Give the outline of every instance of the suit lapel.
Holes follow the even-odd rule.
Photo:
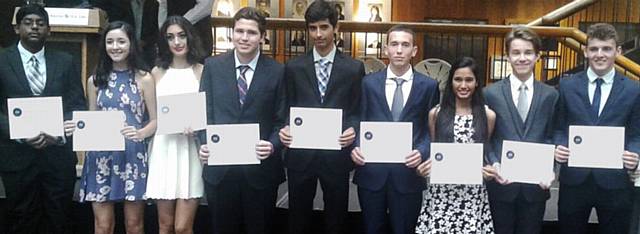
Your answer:
[[[400,120],[403,120],[409,108],[416,100],[415,99],[423,95],[420,95],[422,90],[418,90],[417,91],[418,87],[422,87],[422,82],[424,82],[424,80],[422,79],[418,79],[416,73],[415,69],[413,72],[414,72],[412,84],[409,95],[401,113],[400,118]]]
[[[262,87],[264,82],[265,82],[266,77],[265,77],[269,69],[268,67],[264,67],[263,58],[261,54],[256,65],[256,69],[253,74],[252,80],[246,95],[245,99],[245,103],[242,108],[243,110],[249,107],[249,106],[253,101],[255,99],[256,91],[260,87]]]
[[[315,66],[313,58],[313,53],[309,52],[304,59],[304,63],[303,68],[307,76],[307,81],[308,81],[313,93],[314,93],[316,97],[316,100],[319,104],[320,100],[320,94],[318,88],[317,76],[316,75]]]
[[[608,114],[609,111],[612,107],[613,103],[616,103],[618,98],[620,98],[624,89],[624,85],[622,83],[624,82],[624,78],[620,76],[616,73],[616,74],[613,81],[612,87],[606,102],[601,113],[596,121],[596,123],[601,119],[602,119],[605,114]]]
[[[49,63],[46,66],[46,80],[45,87],[42,93],[45,94],[48,90],[48,89],[52,84],[57,77],[59,77],[57,72],[58,68],[55,58],[49,53],[45,50],[45,63]]]
[[[529,130],[532,126],[534,121],[534,116],[536,112],[540,106],[542,101],[541,98],[543,94],[542,93],[542,86],[539,82],[534,80],[533,85],[533,93],[532,102],[529,109],[527,113],[527,119],[525,123],[525,130],[522,136],[526,136]]]
[[[237,85],[236,68],[234,54],[234,52],[230,52],[225,55],[231,57],[229,58],[222,59],[222,67],[221,71],[232,71],[230,72],[219,72],[221,81],[221,92],[228,92],[225,90],[229,90],[232,98],[227,98],[227,104],[230,105],[236,114],[240,113],[239,93]]]
[[[375,81],[376,85],[375,83],[376,90],[375,94],[378,98],[382,100],[384,110],[383,111],[387,120],[389,121],[393,121],[393,119],[388,102],[387,103],[386,92],[386,79],[384,71],[383,73],[382,73],[378,76],[374,77]]]
[[[511,118],[510,118],[514,123],[515,127],[516,125],[516,130],[519,136],[522,138],[524,133],[524,128],[525,126],[522,120],[522,119],[518,113],[514,102],[513,101],[511,89],[511,85],[509,79],[504,79],[501,83],[502,87],[502,91],[506,104],[508,110]]]
[[[576,77],[578,78],[578,83],[577,87],[574,87],[580,99],[582,99],[583,104],[585,105],[585,109],[589,111],[589,119],[591,119],[593,124],[597,123],[597,119],[591,112],[591,104],[588,93],[588,78],[586,72],[585,73],[584,71],[583,76]]]
[[[11,67],[14,73],[18,83],[22,86],[24,92],[33,95],[28,82],[20,54],[17,48],[17,46],[13,46],[8,52],[8,57],[7,61],[9,61]]]

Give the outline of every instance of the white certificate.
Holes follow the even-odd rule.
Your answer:
[[[430,183],[435,184],[482,184],[483,180],[482,176],[483,156],[483,144],[477,144],[443,143],[431,143],[431,150],[432,168],[430,178]]]
[[[257,158],[256,149],[256,145],[259,141],[259,124],[228,124],[224,125],[210,125],[206,127],[207,143],[209,149],[210,155],[208,159],[208,165],[237,165],[260,164],[260,162]]]
[[[31,97],[29,98],[11,98],[7,99],[8,114],[11,139],[22,139],[35,137],[42,132],[52,136],[64,136],[63,121],[63,110],[61,97]]]
[[[412,122],[361,122],[360,129],[360,147],[366,163],[406,163],[406,158],[412,151]]]
[[[568,160],[568,167],[575,167],[598,168],[615,169],[623,169],[623,163],[622,156],[624,152],[625,131],[624,127],[581,126],[569,126],[569,142],[570,156]]]
[[[501,157],[500,175],[504,178],[512,182],[516,182],[534,184],[538,184],[541,182],[548,184],[554,179],[553,164],[554,166],[554,153],[555,145],[524,142],[510,141],[503,141]]]
[[[193,131],[205,129],[207,125],[206,104],[206,99],[204,91],[197,93],[192,93],[172,95],[160,96],[157,97],[157,127],[156,134],[160,135],[165,134],[183,133],[185,128],[191,128]]]
[[[76,129],[74,133],[73,144],[73,151],[124,151],[125,147],[125,141],[124,137],[120,131],[123,129],[126,119],[123,111],[73,111],[73,119],[76,123]]]
[[[342,133],[342,109],[312,108],[305,108],[291,107],[290,112],[290,133],[292,137],[292,143],[290,148],[311,149],[340,150],[339,139]]]

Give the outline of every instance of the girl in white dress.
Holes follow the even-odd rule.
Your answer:
[[[185,129],[182,134],[155,135],[149,149],[149,172],[146,195],[150,199],[156,200],[159,223],[159,233],[192,233],[193,222],[199,201],[203,194],[202,165],[199,160],[194,134],[191,129]],[[159,55],[157,66],[151,71],[156,81],[156,96],[162,96],[198,92],[203,65],[198,62],[202,57],[198,38],[195,37],[193,27],[190,22],[181,16],[170,16],[164,23],[160,31],[162,40],[158,43]]]

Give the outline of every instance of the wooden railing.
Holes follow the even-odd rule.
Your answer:
[[[486,67],[485,73],[489,82],[496,77],[497,71],[495,66],[500,58],[506,58],[503,46],[503,36],[511,30],[513,26],[497,25],[453,24],[402,22],[368,22],[340,21],[339,26],[339,32],[348,34],[352,41],[350,48],[345,48],[345,51],[355,57],[369,56],[364,49],[365,55],[356,47],[362,47],[357,39],[359,34],[383,34],[392,26],[398,24],[405,24],[414,29],[418,35],[416,40],[419,47],[426,40],[424,35],[429,34],[440,35],[445,38],[458,36],[485,37],[484,45],[479,45],[486,47],[488,52],[483,56],[475,54],[476,60],[484,60]],[[576,66],[583,58],[581,48],[586,42],[586,34],[576,28],[566,27],[531,26],[542,38],[555,39],[558,43],[563,45],[554,50],[543,51],[543,55],[553,56],[554,61],[542,61],[537,64],[536,75],[544,80],[559,76],[564,72]],[[268,18],[266,28],[276,35],[271,43],[277,48],[268,53],[284,62],[289,58],[301,53],[293,53],[286,48],[290,48],[290,41],[283,40],[291,37],[293,31],[304,31],[306,26],[303,20],[299,19],[279,18]],[[616,66],[626,75],[637,79],[640,75],[640,66],[624,56],[619,56],[616,60]],[[233,19],[229,17],[212,17],[212,23],[215,28],[227,28],[233,26]],[[380,52],[373,55],[385,61],[385,57]],[[466,56],[470,55],[456,52],[455,57]],[[303,52],[310,48],[310,42],[307,41]],[[419,57],[414,63],[424,59]],[[499,71],[504,75],[505,71]],[[561,51],[569,49],[568,52]]]

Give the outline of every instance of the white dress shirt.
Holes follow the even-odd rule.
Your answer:
[[[513,102],[516,107],[518,106],[518,98],[520,93],[519,89],[523,82],[516,77],[512,74],[509,76],[509,80],[511,85],[511,90],[512,98]],[[533,73],[524,83],[525,85],[527,88],[526,92],[527,98],[528,103],[527,110],[530,110],[531,105],[533,97],[534,89],[533,85],[534,79]]]
[[[397,85],[397,83],[392,79],[399,78],[405,80],[402,85],[403,101],[403,109],[406,104],[411,91],[412,84],[414,75],[412,67],[410,67],[407,72],[399,76],[395,75],[391,70],[392,69],[387,68],[385,84],[385,94],[389,109],[391,110],[393,102],[394,95]]]
[[[236,79],[238,79],[240,75],[241,70],[237,68],[240,67],[238,66],[245,65],[249,66],[249,68],[245,73],[245,77],[247,85],[247,90],[249,90],[257,64],[258,59],[260,55],[260,54],[259,50],[258,52],[254,58],[247,64],[243,64],[239,61],[237,53],[237,51],[234,51],[235,66],[236,74]]]
[[[320,77],[319,68],[320,70],[320,64],[317,62],[321,59],[325,59],[331,62],[327,65],[327,74],[330,78],[331,75],[332,67],[334,63],[334,60],[336,52],[336,48],[334,45],[333,48],[325,57],[321,56],[316,50],[314,46],[313,51],[313,59],[315,67],[316,75],[318,77]]]
[[[612,68],[608,73],[601,77],[604,81],[601,86],[601,94],[599,110],[600,115],[604,107],[611,91],[615,75],[615,69]],[[589,102],[592,103],[594,94],[597,86],[595,81],[599,76],[589,67],[587,71],[587,76],[589,81],[588,84],[588,88]]]

